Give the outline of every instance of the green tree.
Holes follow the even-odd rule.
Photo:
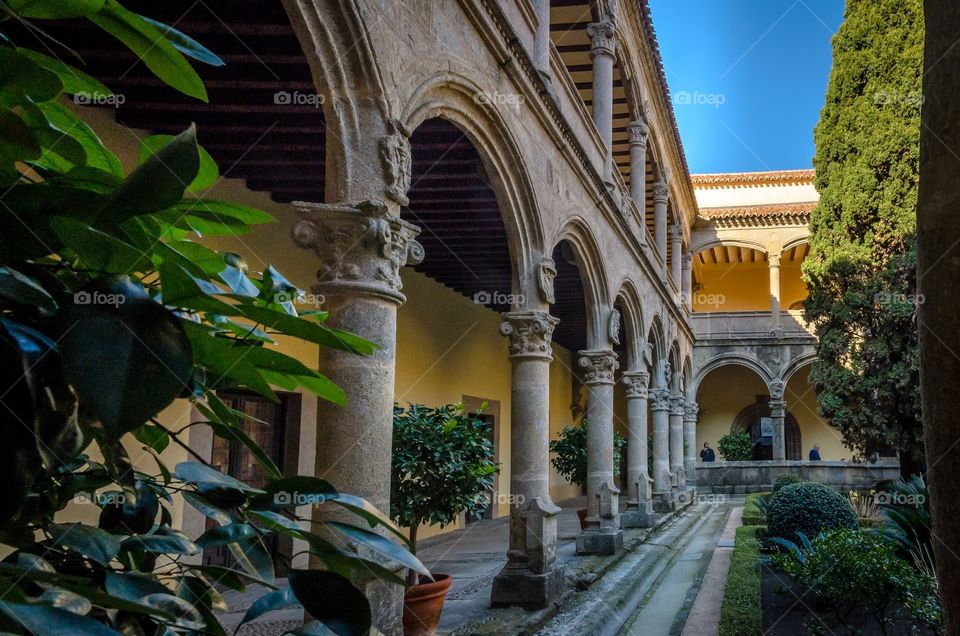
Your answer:
[[[833,40],[833,64],[824,107],[815,131],[816,186],[821,198],[811,217],[811,253],[802,268],[811,293],[804,306],[821,342],[809,379],[818,392],[820,413],[842,434],[846,446],[864,456],[887,447],[900,451],[905,472],[915,472],[922,455],[918,368],[917,308],[915,227],[918,177],[923,26],[921,0],[847,0],[845,20]]]
[[[219,176],[216,164],[198,145],[193,127],[177,135],[142,139],[139,165],[130,172],[64,101],[66,94],[109,96],[111,90],[90,76],[50,55],[15,45],[3,29],[9,21],[33,32],[26,42],[47,42],[37,20],[87,18],[131,48],[158,77],[187,95],[206,100],[203,83],[186,58],[222,65],[215,55],[184,34],[127,10],[114,0],[0,0],[0,314],[0,483],[0,545],[5,556],[0,564],[0,632],[98,634],[225,633],[214,611],[226,608],[219,590],[256,583],[267,589],[246,614],[245,622],[274,609],[300,603],[316,619],[304,633],[319,633],[326,624],[343,633],[367,633],[371,625],[370,607],[351,579],[358,570],[403,584],[395,573],[342,545],[360,545],[400,566],[428,572],[405,548],[372,530],[378,526],[406,540],[400,529],[370,504],[312,476],[285,476],[239,424],[244,416],[217,398],[217,390],[243,388],[277,400],[275,389],[302,389],[343,405],[345,393],[323,375],[278,350],[277,337],[293,338],[361,355],[373,353],[375,344],[326,326],[323,312],[299,313],[288,299],[299,292],[272,267],[253,273],[237,254],[214,251],[193,240],[197,234],[233,236],[273,219],[257,209],[203,198]],[[191,426],[208,426],[215,435],[243,444],[262,463],[270,479],[259,489],[220,472],[191,450],[183,436]],[[291,570],[286,584],[275,581],[269,540],[277,533],[302,540],[326,569]],[[194,538],[174,527],[172,505],[176,495],[210,519],[210,529]],[[364,523],[312,522],[295,514],[304,497],[319,505],[349,509]],[[179,428],[168,427],[155,416],[177,398],[190,399],[201,420]],[[183,559],[211,546],[227,546],[237,563],[228,567],[204,565]],[[97,523],[64,523],[60,514],[69,503],[99,506]],[[173,443],[193,458],[168,468],[160,455]]]
[[[549,441],[549,449],[554,455],[550,461],[559,474],[574,486],[587,487],[587,440],[589,423],[586,417],[582,417],[580,423],[564,427],[557,439]],[[626,448],[627,440],[618,432],[614,430],[613,465],[614,476],[619,476],[623,450]]]

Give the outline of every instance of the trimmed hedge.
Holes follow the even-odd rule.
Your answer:
[[[747,526],[765,526],[767,523],[766,515],[760,505],[758,500],[762,498],[769,498],[772,494],[766,491],[762,493],[755,493],[747,495],[742,516],[742,525]]]
[[[855,529],[859,527],[857,515],[848,499],[830,488],[821,484],[806,482],[784,487],[771,498],[767,511],[768,536],[779,537],[798,542],[798,531],[803,533],[812,540],[821,530],[844,528]]]
[[[775,481],[772,491],[775,494],[785,487],[791,485],[804,482],[806,480],[794,473],[786,473],[779,476]]]
[[[757,534],[759,526],[742,526],[736,529],[735,547],[733,551],[720,614],[719,636],[758,636],[762,634],[761,578],[760,565],[760,544]]]

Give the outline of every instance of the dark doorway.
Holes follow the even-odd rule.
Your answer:
[[[773,454],[772,420],[768,396],[757,396],[757,402],[745,408],[736,416],[731,430],[743,430],[749,433],[753,441],[753,461],[765,461],[772,460]],[[793,415],[788,412],[785,418],[784,427],[786,460],[802,460],[801,436],[798,424]]]

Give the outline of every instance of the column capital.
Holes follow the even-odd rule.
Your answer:
[[[667,182],[661,178],[661,179],[655,182],[653,188],[653,198],[655,203],[666,203],[669,199],[669,188]]]
[[[626,388],[626,397],[629,399],[647,399],[650,374],[646,371],[637,371],[623,372],[622,381]]]
[[[527,312],[505,312],[501,314],[504,320],[499,327],[500,333],[510,338],[510,358],[539,358],[548,360],[552,359],[552,350],[551,343],[553,330],[560,320],[543,311],[529,311]]]
[[[770,383],[769,387],[770,395],[771,400],[782,400],[784,397],[785,387],[785,383],[781,380],[775,380]]]
[[[689,421],[696,422],[699,411],[699,405],[695,402],[685,402],[683,406],[684,410],[684,422]]]
[[[584,384],[588,385],[601,384],[614,384],[614,371],[619,367],[616,354],[611,350],[583,350],[578,352],[580,356],[579,365],[584,371]]]
[[[587,27],[587,33],[591,40],[591,58],[600,55],[607,55],[611,57],[615,56],[616,42],[615,25],[613,21],[608,19],[600,22],[592,23]]]
[[[649,127],[644,120],[634,120],[628,123],[627,127],[629,138],[629,143],[631,146],[638,145],[645,149],[646,149],[648,139]]]
[[[779,268],[781,264],[781,253],[772,253],[768,255],[769,267],[772,268]]]
[[[773,399],[768,402],[771,412],[771,418],[784,418],[786,413],[786,401],[782,399]]]
[[[671,415],[675,415],[683,416],[685,412],[684,403],[684,398],[680,395],[674,395],[669,398],[670,410]]]
[[[654,388],[649,391],[649,397],[651,401],[651,409],[654,411],[670,411],[670,399],[671,397],[668,389],[664,388]]]
[[[683,228],[680,223],[676,223],[669,226],[668,231],[669,236],[671,241],[681,241],[683,237]]]
[[[349,293],[372,295],[399,303],[404,302],[400,267],[421,263],[425,255],[422,245],[415,240],[421,229],[397,217],[384,202],[372,200],[355,205],[296,202],[294,206],[300,217],[291,232],[292,241],[299,247],[313,251],[322,260],[313,290],[319,293],[331,295]]]

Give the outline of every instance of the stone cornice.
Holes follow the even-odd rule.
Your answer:
[[[691,175],[691,182],[695,189],[775,186],[796,185],[806,185],[814,183],[815,170],[791,170],[758,172],[699,174]]]
[[[744,227],[790,225],[805,225],[809,223],[810,215],[818,202],[794,202],[784,203],[726,207],[700,208],[699,214],[700,218],[706,220],[719,227]]]

